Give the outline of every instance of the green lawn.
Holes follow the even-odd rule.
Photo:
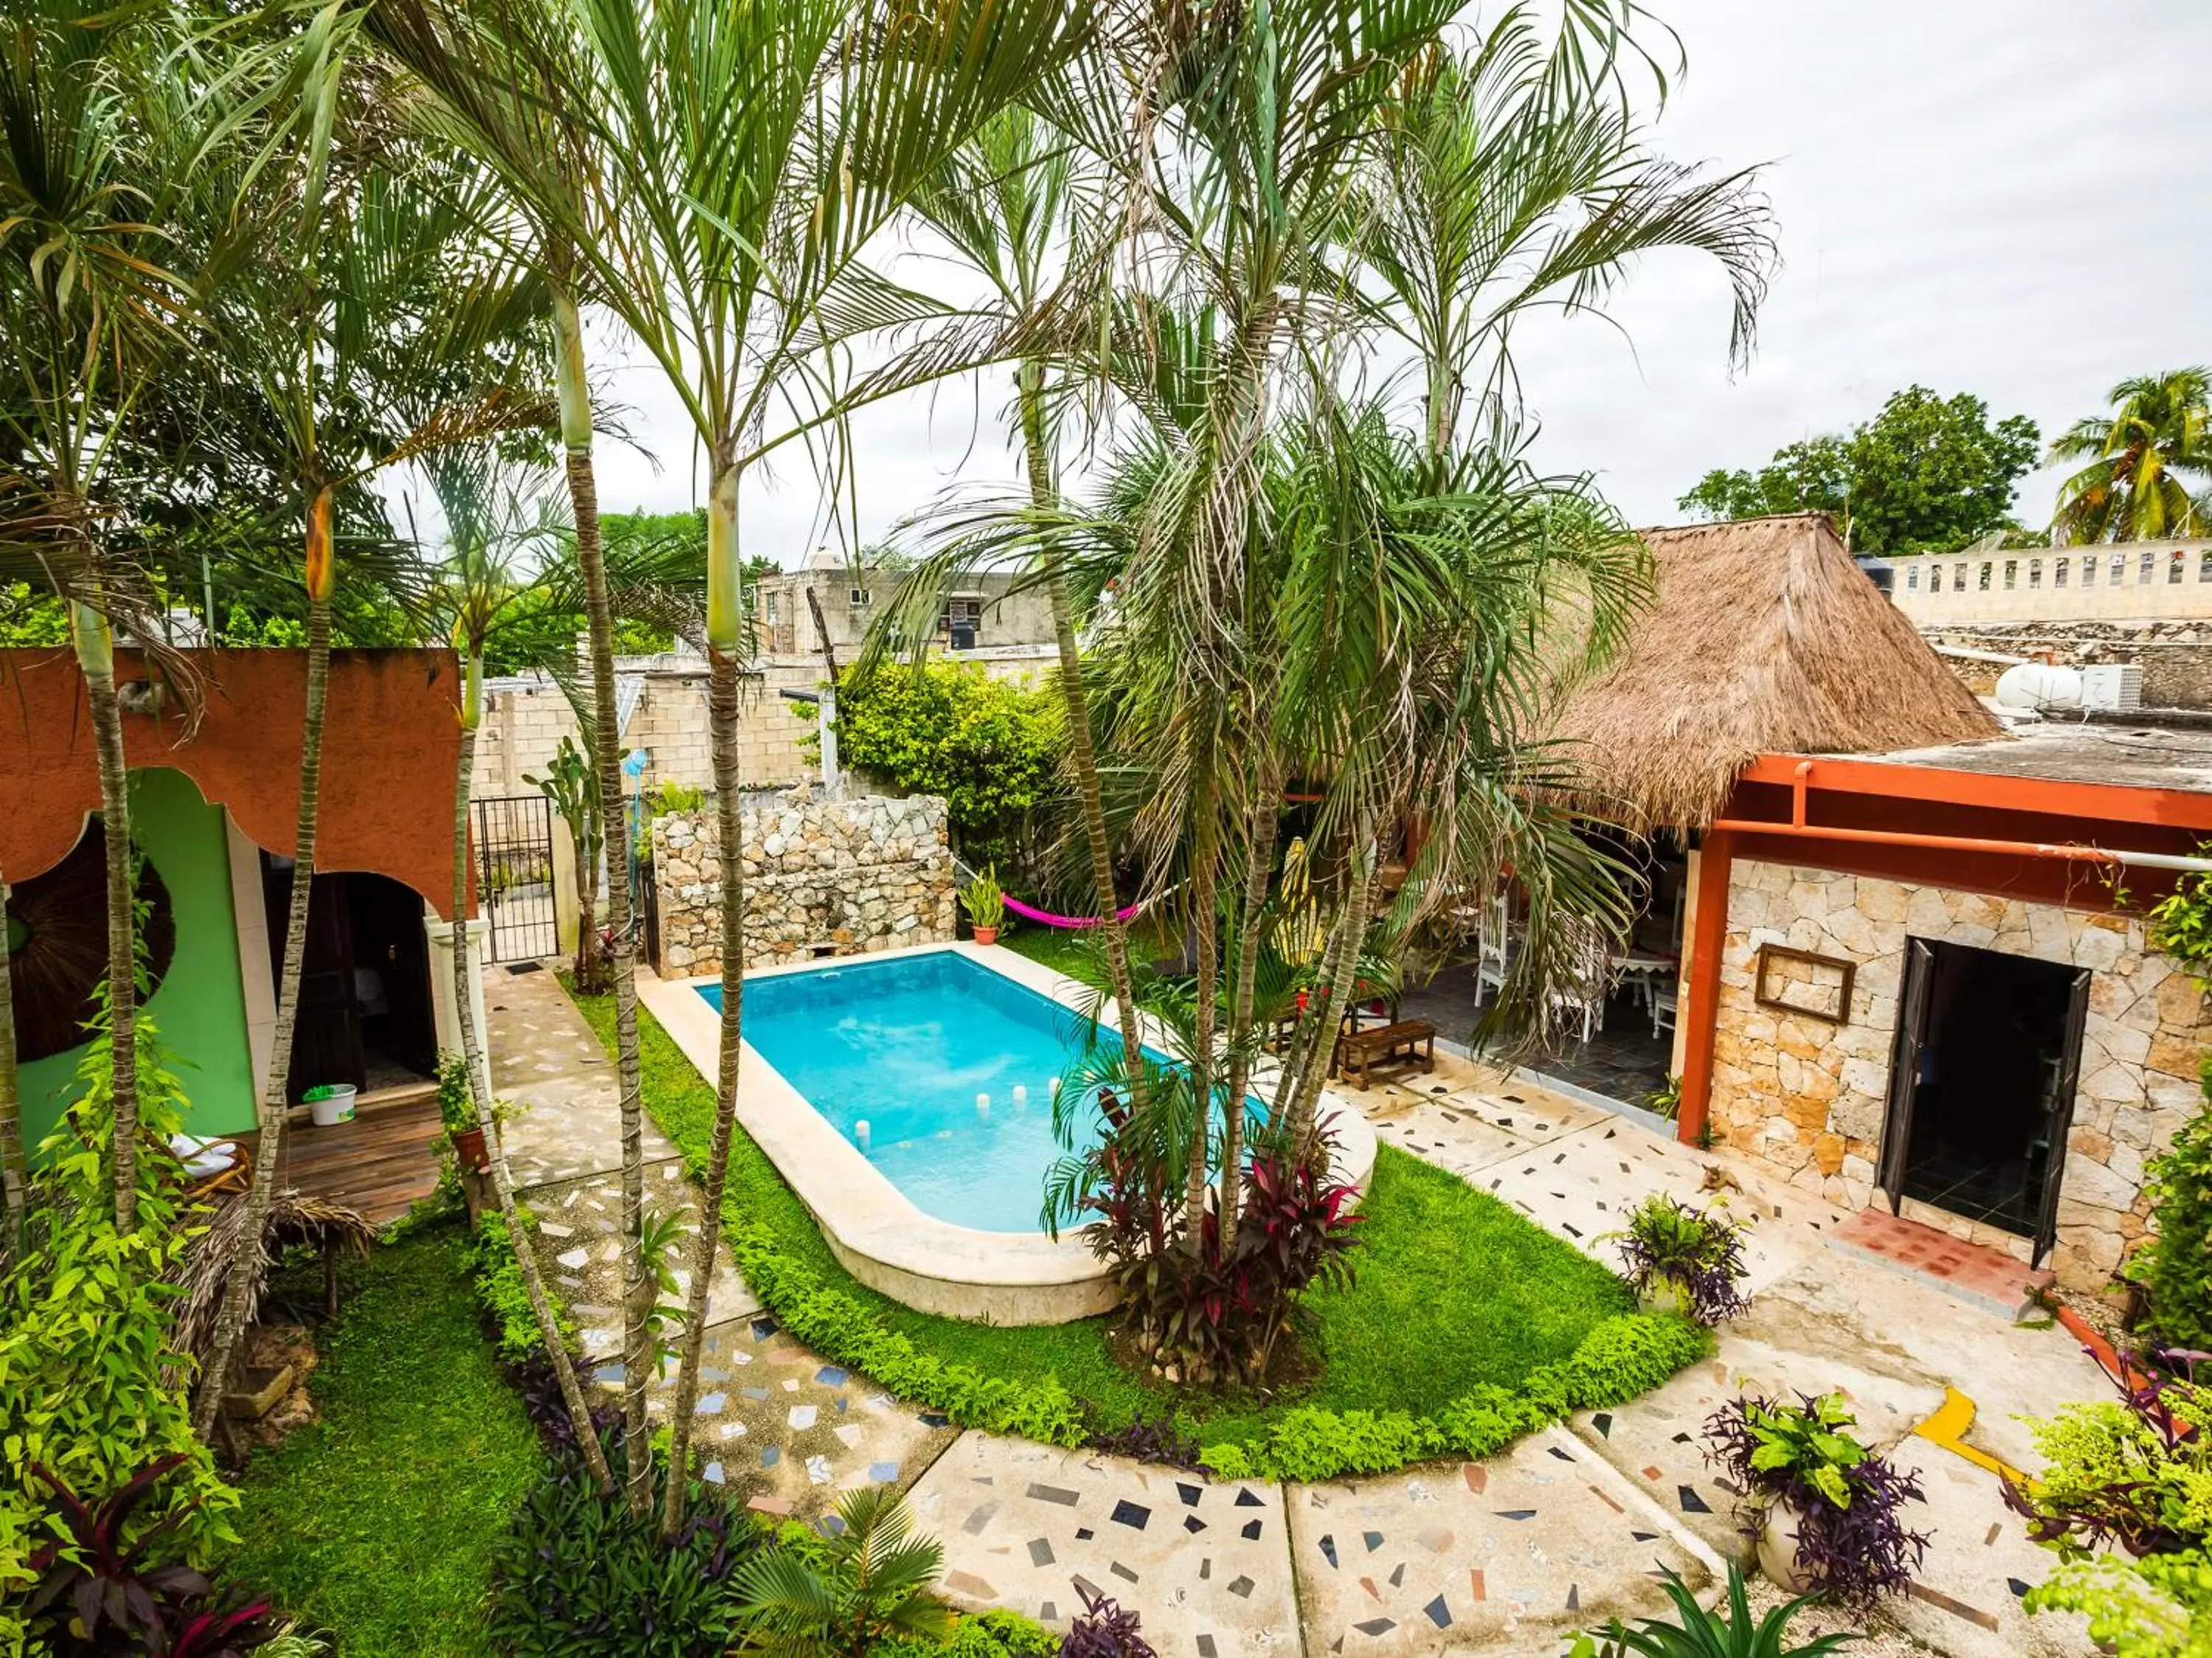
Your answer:
[[[450,1224],[374,1251],[366,1262],[349,1265],[343,1313],[319,1338],[325,1358],[309,1383],[323,1419],[252,1457],[242,1480],[241,1544],[225,1565],[240,1590],[269,1597],[307,1627],[339,1632],[343,1658],[452,1658],[490,1651],[482,1631],[489,1553],[542,1464],[538,1436],[493,1356],[460,1254],[461,1233]]]
[[[1030,1380],[1055,1375],[1102,1430],[1173,1412],[1206,1442],[1248,1439],[1295,1405],[1341,1411],[1401,1409],[1425,1417],[1486,1381],[1511,1388],[1535,1368],[1566,1358],[1595,1323],[1633,1308],[1626,1287],[1601,1266],[1462,1179],[1383,1146],[1365,1204],[1353,1284],[1310,1298],[1322,1374],[1305,1393],[1259,1405],[1149,1384],[1117,1366],[1108,1352],[1105,1320],[1031,1328],[990,1327],[920,1314],[866,1288],[838,1265],[807,1211],[740,1128],[729,1176],[732,1209],[770,1229],[786,1253],[801,1258],[823,1283],[854,1297],[924,1349],[995,1375]],[[695,1160],[702,1159],[712,1128],[714,1094],[658,1023],[640,1009],[644,1106],[665,1134]],[[578,1002],[611,1052],[614,1043],[612,997],[584,997]]]

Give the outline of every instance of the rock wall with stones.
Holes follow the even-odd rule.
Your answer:
[[[2002,899],[1993,896],[1767,863],[1739,860],[1733,867],[1717,1020],[1711,1119],[1717,1138],[1853,1210],[1873,1202],[1907,940],[1956,942],[2093,970],[2072,1127],[2063,1168],[2054,1269],[2069,1287],[2096,1290],[2148,1230],[2142,1166],[2202,1105],[2197,1065],[2212,1036],[2204,996],[2164,958],[2147,950],[2141,917]],[[1765,942],[1850,960],[1856,965],[1848,1020],[1840,1026],[1757,1003],[1753,988],[1757,952]],[[1907,1199],[1905,1215],[2027,1259],[2031,1240]]]
[[[955,878],[942,797],[862,797],[836,803],[812,800],[798,791],[748,805],[741,813],[748,967],[951,940],[955,936]],[[659,817],[653,829],[661,949],[655,970],[668,978],[720,972],[722,870],[715,814],[709,810]]]
[[[2108,663],[2136,664],[2142,671],[2142,700],[2144,707],[2212,710],[2212,622],[2153,620],[2140,622],[2086,621],[1922,625],[1931,643],[2024,656],[2048,656],[2058,664],[2081,667]],[[1954,658],[1951,664],[1978,693],[1989,694],[2005,664]]]

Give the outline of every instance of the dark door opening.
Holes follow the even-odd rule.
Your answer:
[[[294,1104],[307,1088],[323,1083],[349,1083],[363,1093],[416,1082],[435,1076],[436,1043],[422,899],[410,888],[385,876],[359,873],[317,874],[311,890],[307,939],[288,1088]],[[280,974],[290,887],[290,863],[264,855],[264,896],[274,973]]]
[[[2034,1240],[2038,1260],[2054,1242],[2057,1192],[2072,1112],[2090,973],[2070,966],[1965,946],[1915,940],[1909,945],[1881,1159],[1881,1183],[1896,1209],[1906,1197]]]

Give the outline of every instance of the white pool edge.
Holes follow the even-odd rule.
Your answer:
[[[1076,1236],[989,1232],[959,1226],[923,1213],[747,1042],[741,1045],[738,1119],[809,1209],[841,1263],[865,1284],[921,1311],[998,1326],[1065,1323],[1109,1311],[1116,1299],[1103,1265]],[[1012,949],[954,942],[749,970],[746,980],[934,954],[955,953],[1079,1013],[1089,1010],[1093,992]],[[710,1085],[719,1077],[721,1018],[696,991],[720,982],[719,974],[667,981],[639,966],[638,996]],[[1377,1154],[1375,1131],[1357,1107],[1332,1089],[1323,1095],[1322,1114],[1336,1135],[1332,1173],[1364,1193]],[[1145,1038],[1163,1051],[1170,1045],[1165,1031],[1145,1014]],[[1273,1082],[1277,1069],[1270,1061],[1253,1080],[1256,1092]]]

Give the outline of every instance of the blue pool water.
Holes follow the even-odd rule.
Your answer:
[[[870,1125],[869,1160],[923,1212],[962,1226],[1000,1232],[1036,1232],[1045,1173],[1061,1152],[1050,1127],[1053,1084],[1082,1055],[1085,1021],[1048,998],[951,951],[778,975],[747,981],[744,1001],[744,1039],[851,1143],[860,1120]],[[719,1012],[720,985],[696,987]],[[1012,1098],[1017,1084],[1027,1090],[1025,1107]],[[977,1111],[978,1094],[990,1096],[988,1114]]]

